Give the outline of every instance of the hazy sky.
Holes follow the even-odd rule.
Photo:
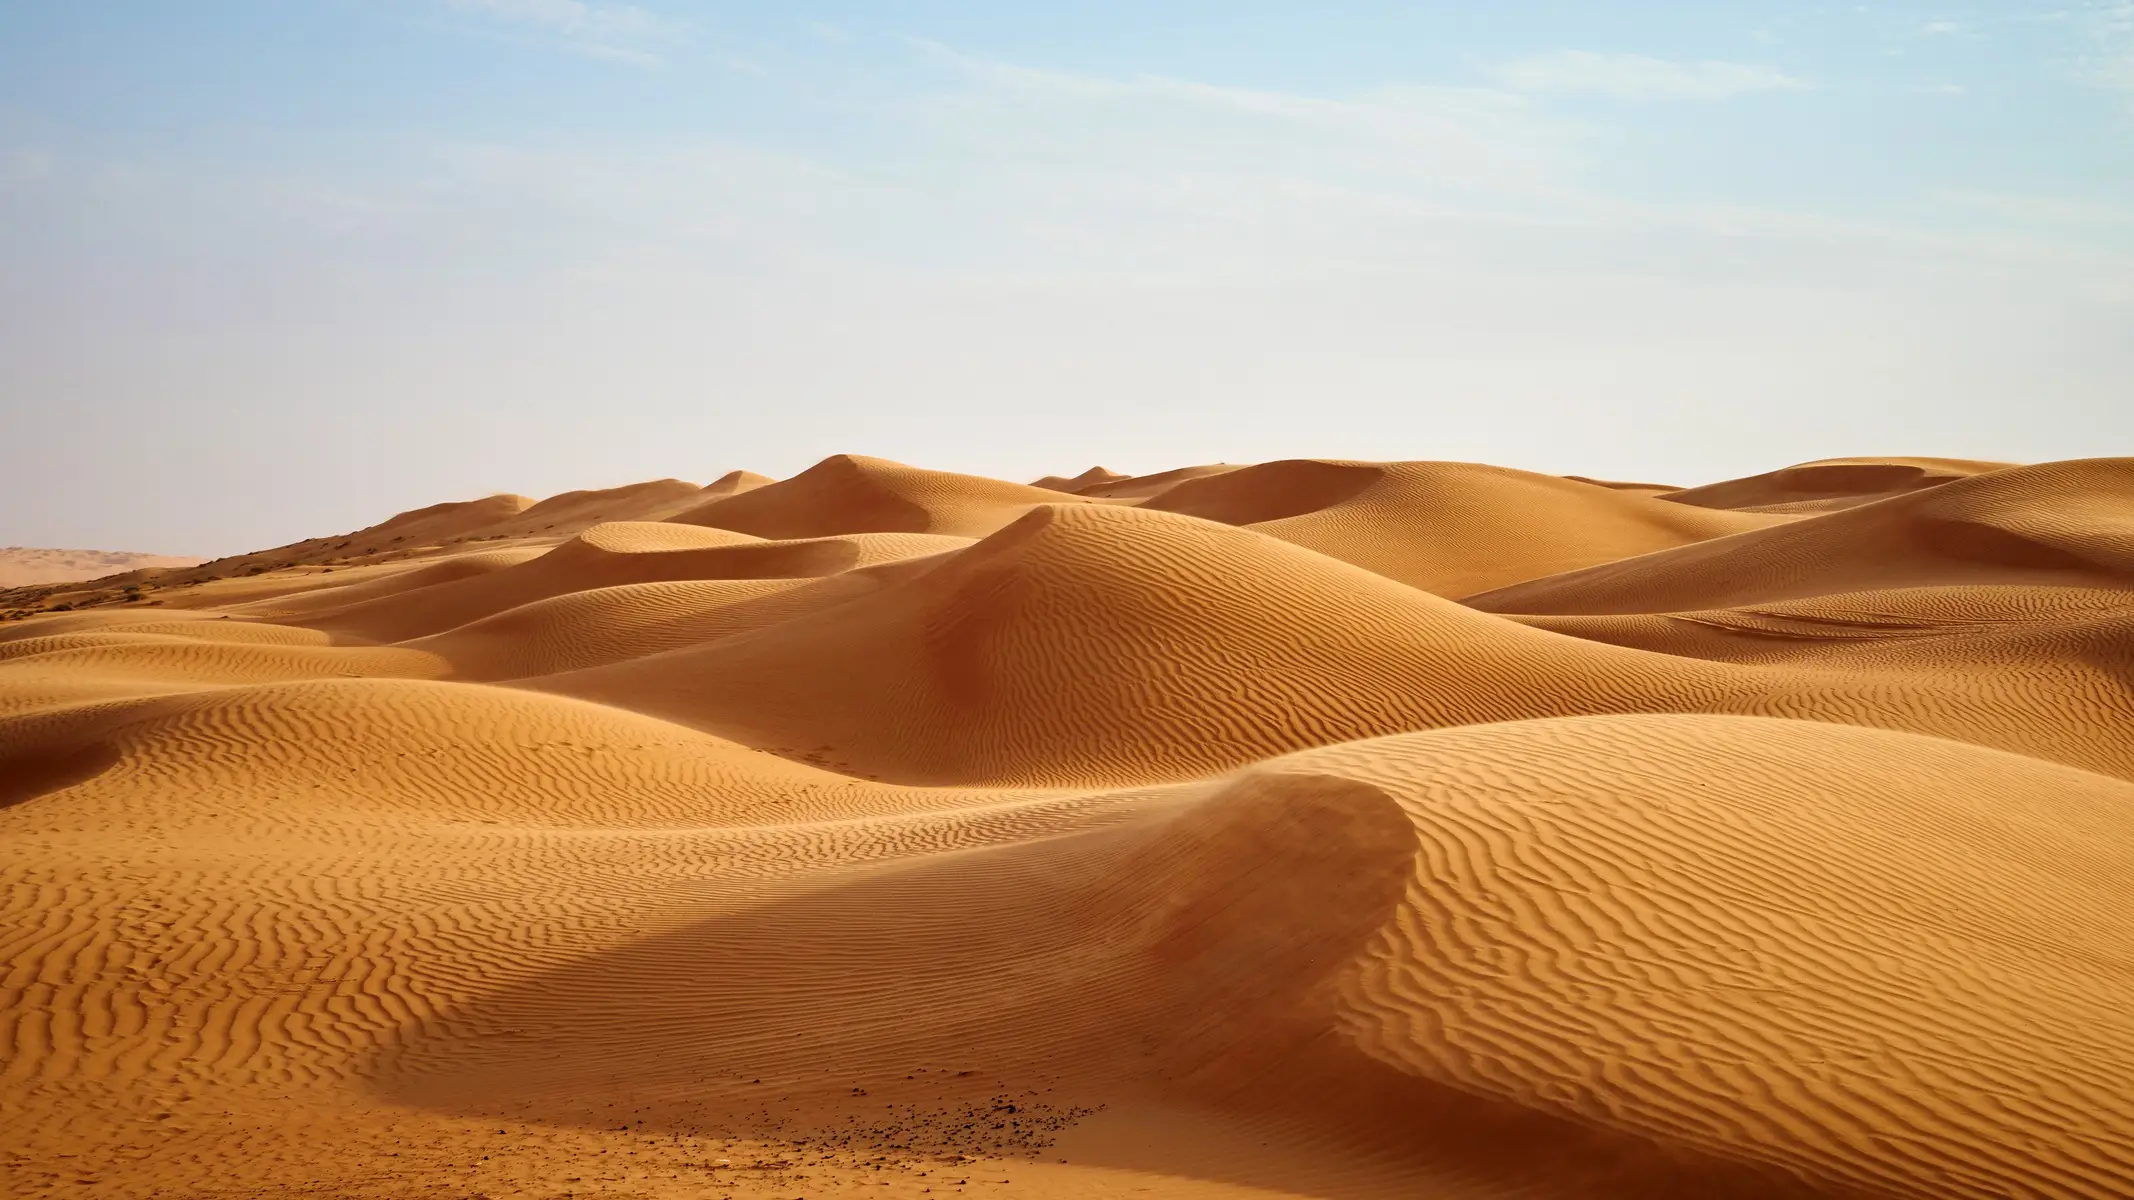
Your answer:
[[[782,476],[840,450],[1007,477],[1300,456],[1461,459],[1689,484],[1842,453],[1929,454],[2026,460],[2134,453],[2134,0],[1920,4],[1263,2],[736,4],[575,0],[6,0],[0,16],[0,542],[216,555],[357,527],[408,507],[505,489],[537,495],[669,475],[704,481],[737,466]]]

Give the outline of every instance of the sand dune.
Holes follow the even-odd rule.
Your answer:
[[[1102,466],[1093,466],[1073,477],[1046,476],[1032,482],[1030,486],[1075,494],[1083,489],[1123,482],[1131,477],[1110,471]]]
[[[0,547],[0,588],[14,588],[34,585],[67,583],[94,579],[147,568],[181,568],[200,563],[202,559],[128,552],[11,547]]]
[[[1428,1079],[1661,1141],[1880,1192],[1979,1196],[2112,1194],[2134,1174],[2134,1146],[2119,1136],[2134,1117],[2125,1089],[2134,1025],[2114,998],[2128,980],[2129,927],[2116,890],[2129,876],[2129,784],[1941,741],[1786,722],[1649,717],[1491,727],[1322,751],[1267,770],[1310,770],[1372,786],[1401,805],[1422,843],[1399,904],[1338,988],[1337,1023],[1369,1056]],[[2011,1147],[2002,1120],[2013,1109],[2047,1118],[2062,1140]]]
[[[400,513],[379,524],[356,531],[348,536],[352,539],[375,543],[406,542],[417,545],[439,542],[479,532],[493,525],[519,517],[538,504],[530,498],[514,494],[501,493],[473,501],[443,503]]]
[[[1568,475],[1563,477],[1572,481],[1589,484],[1614,490],[1622,490],[1658,496],[1685,490],[1673,485],[1644,482],[1611,480],[1579,475]]]
[[[1467,603],[1489,611],[1513,613],[1613,613],[1686,611],[1897,587],[1994,584],[2123,588],[2134,579],[2134,459],[2099,459],[2017,468],[1980,474],[1800,521],[1619,561],[1470,596]]]
[[[965,539],[919,534],[865,534],[771,542],[726,530],[661,523],[609,523],[594,527],[545,554],[501,569],[407,591],[397,591],[335,611],[309,613],[303,623],[376,641],[398,641],[451,628],[536,601],[612,585],[680,580],[808,579],[828,576],[864,565],[939,552],[968,544]]]
[[[479,538],[564,536],[603,522],[662,520],[703,502],[707,489],[681,480],[667,479],[609,489],[567,492],[546,498],[473,534]]]
[[[2134,1184],[2134,459],[2017,466],[1941,459],[1834,459],[1685,491],[1447,463],[1299,460],[1010,483],[840,455],[782,482],[749,475],[432,506],[350,534],[63,594],[0,626],[0,1171],[6,1195],[428,1195],[1226,1197],[2126,1197]]]
[[[797,539],[856,533],[927,533],[972,537],[982,536],[1013,521],[1033,505],[1059,502],[1061,497],[1047,489],[946,472],[919,469],[880,459],[836,454],[793,478],[701,505],[672,518],[678,522],[732,530],[770,539]]]
[[[1146,475],[1098,481],[1078,489],[1078,494],[1095,498],[1140,500],[1157,495],[1181,482],[1221,474],[1238,468],[1232,464],[1206,464],[1172,469]]]
[[[1831,511],[2010,467],[2016,464],[1941,458],[1842,458],[1802,464],[1746,478],[1667,492],[1666,498],[1678,503],[1745,511],[1808,513]]]
[[[1504,585],[1778,523],[1785,518],[1685,511],[1624,490],[1476,464],[1448,463],[1342,463],[1292,459],[1180,482],[1142,505],[1252,528],[1440,595],[1459,597]]]
[[[1724,691],[1723,671],[1674,659],[1623,653],[1538,633],[1265,536],[1174,514],[1101,506],[1039,508],[1001,532],[878,591],[866,604],[835,608],[692,649],[529,682],[533,686],[652,713],[763,747],[816,750],[858,773],[910,782],[1050,785],[1147,782],[1199,776],[1307,745],[1430,726],[1608,709],[1625,687],[1681,697]],[[853,687],[854,678],[883,681],[882,687]]]
[[[537,501],[514,494],[499,494],[474,501],[450,502],[404,512],[378,524],[339,535],[308,539],[276,548],[201,562],[187,571],[153,570],[103,582],[110,584],[141,583],[153,587],[225,582],[207,593],[215,605],[230,604],[317,586],[302,577],[309,574],[412,563],[434,566],[421,560],[469,543],[503,543],[522,553],[604,522],[663,520],[716,498],[732,495],[769,481],[750,472],[734,470],[706,488],[672,478],[608,489],[572,491]],[[95,603],[114,598],[111,590],[63,595],[63,600]]]
[[[2120,620],[2134,613],[2134,594],[2115,590],[2002,585],[1920,587],[1858,592],[1721,609],[1665,614],[1514,616],[1519,623],[1598,641],[1679,655],[1736,662],[1826,665],[1839,670],[1914,660],[1930,671],[1947,671],[1967,663],[2010,671],[2025,669],[2054,642],[2071,646],[2088,636],[2099,643],[2099,651],[2107,658]],[[2033,643],[2028,650],[2016,648],[2018,640]]]
[[[1202,776],[1303,747],[1448,725],[1611,712],[1732,712],[1833,720],[1954,736],[2097,770],[2134,776],[2134,699],[2111,688],[2116,659],[2055,655],[2043,669],[1981,683],[1877,661],[1837,670],[1763,671],[1540,634],[1275,539],[1174,514],[1099,506],[1042,509],[963,552],[915,563],[862,603],[828,608],[691,648],[523,682],[527,685],[646,712],[782,754],[807,754],[849,773],[913,784],[1060,786],[1146,783]],[[2095,650],[2109,654],[2118,626],[2108,622],[2091,633]]]

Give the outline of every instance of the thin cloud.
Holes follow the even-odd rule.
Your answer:
[[[971,134],[988,129],[1004,147],[1085,162],[1139,157],[1168,171],[1240,169],[1257,175],[1339,169],[1344,173],[1423,174],[1449,186],[1534,183],[1555,174],[1577,130],[1537,112],[1528,98],[1499,89],[1400,84],[1332,96],[1253,88],[1156,75],[1110,76],[1028,66],[972,55],[926,39],[905,38],[906,43],[974,84],[968,91],[933,98],[919,107]]]
[[[1935,195],[1943,201],[1976,212],[1983,212],[2032,226],[2046,225],[2104,227],[2134,230],[2134,205],[2069,196],[1978,192],[1967,190],[1942,190]]]
[[[558,48],[583,55],[640,66],[655,65],[661,60],[656,48],[674,34],[674,25],[640,6],[596,0],[441,0],[443,7],[451,13],[495,26],[511,27],[540,34]]]
[[[1678,61],[1633,54],[1608,54],[1574,50],[1527,57],[1502,64],[1495,73],[1499,83],[1518,92],[1599,94],[1622,99],[1714,101],[1760,92],[1809,90],[1813,84],[1771,66],[1716,60]]]
[[[2096,0],[2084,8],[2080,15],[2080,26],[2089,43],[2088,49],[2077,61],[2076,78],[2088,85],[2114,91],[2134,92],[2134,0]]]

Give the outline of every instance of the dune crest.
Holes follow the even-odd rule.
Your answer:
[[[995,531],[1035,505],[1061,501],[1061,497],[1047,489],[958,474],[914,468],[882,459],[836,454],[794,477],[700,505],[671,518],[681,523],[719,527],[771,539],[793,539],[857,533],[927,533],[974,537]]]
[[[1074,477],[1046,476],[1032,482],[1030,486],[1075,494],[1082,489],[1117,483],[1127,480],[1129,476],[1115,473],[1099,465],[1091,467]]]

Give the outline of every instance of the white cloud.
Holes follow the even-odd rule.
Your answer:
[[[1919,35],[1925,37],[1952,37],[1967,34],[1966,27],[1956,22],[1944,20],[1926,22],[1918,30]]]
[[[2134,92],[2134,0],[2094,0],[2080,13],[2080,26],[2090,45],[2077,61],[2077,77],[2088,85],[2115,91]]]
[[[2117,53],[2104,53],[2084,59],[2080,76],[2083,81],[2093,86],[2115,91],[2134,92],[2134,51],[2122,50]]]
[[[1501,89],[1393,84],[1337,96],[1250,88],[1160,76],[1115,77],[1038,68],[967,55],[933,42],[909,40],[928,57],[954,70],[972,85],[915,106],[930,128],[962,144],[982,143],[1003,158],[1049,172],[1064,165],[1134,176],[1137,187],[1188,179],[1291,180],[1304,189],[1354,188],[1362,179],[1424,181],[1434,190],[1533,188],[1558,175],[1585,131],[1568,122],[1539,113],[1527,98]]]
[[[1771,66],[1714,60],[1677,61],[1632,54],[1607,54],[1584,51],[1564,51],[1518,59],[1501,65],[1496,76],[1504,86],[1523,92],[1592,93],[1633,100],[1719,100],[1756,92],[1806,90],[1814,85]]]
[[[461,11],[541,26],[576,35],[612,36],[625,34],[640,35],[658,32],[662,24],[647,11],[634,5],[585,2],[581,0],[446,0],[447,6]]]
[[[1335,262],[1404,271],[1486,244],[1562,246],[1566,262],[1608,240],[1655,245],[1712,237],[1758,245],[1779,264],[1801,246],[1840,247],[1857,256],[2067,272],[2088,286],[2129,266],[2126,253],[2092,234],[2114,218],[2088,206],[2010,200],[1951,202],[1930,221],[1848,219],[1828,213],[1643,201],[1598,187],[1584,169],[1607,146],[1611,132],[1589,120],[1569,120],[1524,94],[1488,88],[1384,86],[1332,97],[1157,76],[1115,77],[1047,69],[964,54],[933,42],[912,43],[973,85],[910,106],[899,114],[921,139],[909,158],[942,168],[930,206],[972,246],[989,226],[1000,244],[1060,253],[1080,264],[1206,275],[1239,266],[1310,271]],[[1956,97],[1963,87],[1946,83],[1921,90]]]
[[[440,0],[445,8],[453,13],[495,24],[539,32],[564,50],[639,65],[652,65],[661,61],[655,48],[674,34],[673,25],[638,5],[597,0]]]
[[[832,22],[818,20],[809,22],[808,27],[811,33],[819,39],[828,42],[838,44],[848,43],[851,39],[851,33],[842,26]]]
[[[2066,196],[1945,190],[1935,194],[1939,199],[1972,211],[1987,213],[2031,226],[2078,226],[2134,229],[2134,204]]]

